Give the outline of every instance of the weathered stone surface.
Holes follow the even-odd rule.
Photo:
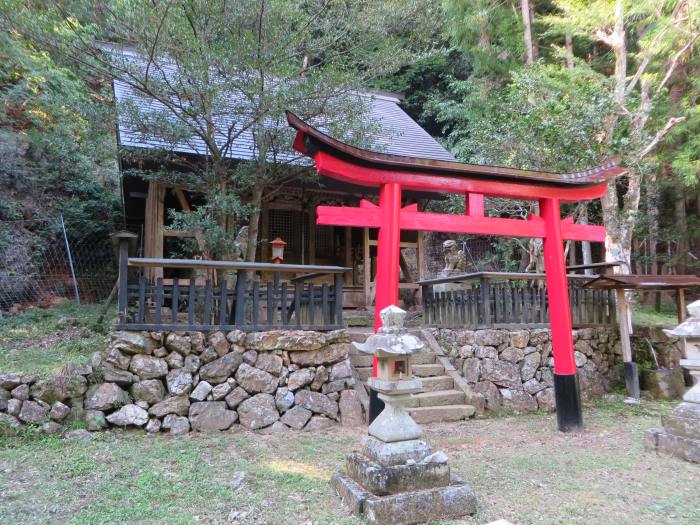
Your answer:
[[[265,393],[259,393],[252,397],[245,400],[238,405],[238,413],[241,425],[248,429],[256,429],[268,426],[279,420],[279,414],[276,409],[274,399],[272,395]]]
[[[332,476],[330,482],[340,497],[345,506],[349,509],[351,513],[357,516],[361,515],[363,511],[365,501],[369,498],[375,497],[371,493],[352,480],[348,477],[336,471]]]
[[[207,364],[214,361],[219,357],[215,350],[211,346],[207,346],[200,355],[201,364]]]
[[[40,431],[44,434],[58,434],[62,431],[63,427],[62,425],[54,421],[49,421],[41,424]]]
[[[150,415],[157,417],[162,417],[168,414],[176,414],[182,416],[186,415],[189,410],[190,403],[187,396],[176,396],[167,398],[152,406],[148,411]]]
[[[390,443],[385,443],[372,436],[367,435],[361,440],[361,451],[363,455],[383,466],[388,466],[404,464],[409,461],[420,462],[432,453],[431,448],[424,440],[413,440]]]
[[[244,344],[246,340],[246,333],[240,330],[234,330],[227,333],[226,336],[227,339],[231,344],[240,346]]]
[[[19,415],[23,401],[14,398],[7,401],[7,413],[15,417]]]
[[[261,350],[315,350],[320,348],[326,344],[328,340],[326,334],[322,332],[286,330],[275,330],[277,331],[255,332],[247,334],[245,341],[245,346],[250,349]]]
[[[241,402],[249,398],[250,396],[246,390],[240,387],[236,387],[225,397],[225,401],[230,409],[236,409]]]
[[[192,350],[192,345],[190,336],[181,336],[175,333],[171,332],[166,338],[165,343],[165,347],[170,351],[174,351],[179,353],[184,357],[190,354]]]
[[[661,428],[648,429],[645,438],[647,448],[666,454],[669,454],[689,462],[700,463],[700,440],[683,437],[674,435]]]
[[[533,412],[537,411],[538,407],[537,401],[535,399],[532,395],[522,390],[500,389],[502,400],[502,405],[506,410],[510,410],[519,414]]]
[[[581,352],[575,350],[574,355],[577,368],[578,367],[583,367],[586,363],[588,359],[587,359],[586,355]]]
[[[456,518],[476,513],[476,498],[472,490],[468,485],[459,484],[421,491],[411,492],[367,499],[364,504],[364,513],[370,524],[402,524],[409,525],[434,521],[437,516],[441,519]]]
[[[349,356],[350,350],[350,345],[342,342],[337,344],[333,344],[319,350],[307,351],[300,351],[290,352],[290,356],[291,362],[303,367],[308,366],[312,366],[332,364],[344,360]]]
[[[67,431],[63,435],[63,439],[70,440],[77,440],[84,441],[91,440],[92,436],[88,430],[82,429],[76,429]]]
[[[243,362],[251,366],[254,366],[255,362],[256,362],[258,354],[255,350],[248,350],[244,352],[243,351],[242,357],[243,355]]]
[[[158,346],[157,342],[146,332],[126,331],[117,331],[111,333],[111,346],[126,354],[152,354],[153,350]]]
[[[208,341],[209,345],[211,345],[217,353],[220,358],[229,352],[229,343],[226,336],[223,332],[218,331],[209,334]]]
[[[280,420],[286,425],[294,429],[299,430],[303,428],[312,416],[312,412],[311,411],[300,406],[295,406],[284,413]]]
[[[109,350],[106,356],[103,361],[104,364],[110,364],[117,368],[124,370],[128,370],[130,364],[131,358],[130,356],[123,353],[116,348],[112,347]]]
[[[533,378],[526,381],[523,385],[524,390],[529,394],[533,395],[542,390],[546,388],[546,386],[537,381],[537,380]]]
[[[197,372],[201,365],[201,361],[199,356],[191,354],[185,357],[183,366],[185,370],[193,374]]]
[[[175,396],[187,394],[192,390],[193,379],[191,373],[186,371],[183,369],[175,369],[167,373],[166,380],[169,393]]]
[[[490,359],[485,359],[482,361],[481,374],[482,378],[492,382],[500,386],[512,388],[520,388],[521,382],[519,369],[515,364],[504,361],[498,361]]]
[[[283,413],[293,406],[294,402],[294,393],[289,390],[289,388],[281,387],[277,389],[275,396],[275,403],[276,407],[280,413]]]
[[[541,355],[537,352],[530,353],[525,355],[520,365],[520,377],[523,382],[527,381],[533,378],[540,364]]]
[[[0,436],[5,435],[14,435],[18,433],[21,429],[22,425],[18,419],[14,416],[9,414],[0,413]]]
[[[296,390],[310,384],[314,380],[315,376],[315,370],[311,368],[303,368],[296,371],[292,372],[289,376],[287,380],[287,387],[291,390]]]
[[[201,332],[191,332],[189,334],[191,342],[191,352],[198,354],[202,353],[204,351],[205,345],[206,340],[204,334]]]
[[[556,407],[553,388],[546,388],[535,395],[538,405],[539,410],[549,412],[555,411]]]
[[[485,400],[485,406],[487,410],[498,411],[501,407],[501,395],[499,389],[494,384],[489,381],[480,381],[474,385],[475,392],[482,394]]]
[[[172,351],[164,358],[170,369],[181,368],[184,366],[184,358],[180,353]]]
[[[321,390],[323,394],[328,394],[340,392],[348,387],[352,387],[355,383],[354,378],[347,378],[328,382],[324,384]]]
[[[12,397],[16,399],[25,400],[29,400],[29,386],[26,384],[21,384],[13,389],[11,392]]]
[[[146,425],[145,430],[149,433],[158,433],[161,429],[162,424],[160,420],[156,418],[151,418]]]
[[[127,370],[119,369],[108,363],[106,363],[102,368],[102,378],[104,382],[111,382],[119,384],[120,386],[127,387],[140,379],[138,377]]]
[[[78,375],[71,376],[61,376],[37,382],[30,387],[30,395],[32,398],[39,399],[47,403],[52,403],[56,401],[62,401],[68,398],[81,396],[88,390],[88,384],[85,377]]]
[[[130,389],[130,393],[135,401],[145,401],[152,405],[161,401],[165,394],[165,389],[161,380],[155,379],[150,379],[142,381],[133,384]]]
[[[205,381],[200,381],[190,395],[190,398],[196,401],[204,401],[213,389],[212,385]]]
[[[264,352],[259,354],[258,353],[254,366],[259,369],[274,375],[278,376],[282,373],[283,361],[281,357],[270,352]]]
[[[101,383],[103,384],[94,385],[89,388],[85,396],[84,407],[87,410],[102,410],[100,411],[110,410],[129,403],[129,395],[120,387],[113,383]]]
[[[295,393],[295,404],[308,409],[315,413],[328,416],[334,419],[337,418],[338,410],[338,404],[332,401],[326,396],[320,393],[307,390],[301,390]]]
[[[273,434],[285,432],[289,432],[290,428],[279,420],[268,427],[264,428],[260,433],[267,434]]]
[[[87,430],[92,431],[98,431],[103,429],[107,427],[107,423],[104,412],[99,410],[86,410],[84,416],[84,421],[85,421]]]
[[[530,335],[528,330],[519,330],[510,332],[510,346],[523,349],[528,345]]]
[[[228,409],[226,403],[222,401],[215,401],[211,402],[202,402],[192,403],[189,410],[189,419],[193,431],[213,431],[226,430],[237,420],[238,416],[236,412]]]
[[[345,390],[340,393],[339,408],[341,422],[343,426],[354,427],[365,426],[363,407],[358,393],[354,390]]]
[[[550,340],[551,337],[550,330],[546,328],[541,329],[534,329],[530,331],[530,339],[529,343],[531,346],[535,346],[546,343]]]
[[[353,373],[351,364],[349,358],[334,365],[331,370],[329,378],[332,381],[352,377]]]
[[[327,417],[323,416],[312,416],[311,418],[304,428],[304,431],[313,431],[325,429],[330,427],[334,424],[332,420]]]
[[[227,382],[216,386],[212,389],[211,394],[214,401],[217,401],[225,398],[231,391],[232,387]]]
[[[180,435],[187,434],[190,430],[190,425],[189,421],[187,417],[174,417],[171,421],[169,426],[170,434],[173,435]]]
[[[141,380],[163,377],[168,374],[168,367],[166,362],[164,359],[146,355],[134,355],[131,360],[129,370],[139,376]]]
[[[314,378],[309,387],[313,390],[319,390],[322,386],[329,378],[329,374],[328,369],[324,366],[320,366],[322,365],[316,367]]]
[[[225,382],[239,367],[243,360],[240,353],[231,352],[202,366],[199,371],[200,379],[207,381],[213,385]]]
[[[7,390],[11,390],[15,388],[21,384],[21,376],[18,374],[2,374],[0,377],[0,387]]]
[[[251,394],[256,393],[261,393],[274,394],[277,388],[278,382],[276,377],[264,371],[260,370],[245,363],[238,367],[235,378],[239,385]]]
[[[153,355],[156,357],[163,358],[167,356],[168,354],[168,350],[164,347],[159,347],[154,350]]]
[[[474,336],[474,340],[477,345],[486,346],[498,346],[506,341],[506,333],[498,330],[488,329],[483,330],[479,330],[475,331]]]
[[[512,363],[516,363],[523,359],[524,353],[523,349],[511,346],[504,349],[500,354],[499,358],[502,360],[507,361]]]
[[[40,424],[44,422],[47,416],[48,412],[47,408],[34,401],[23,401],[19,415],[19,419],[25,423],[29,423]]]
[[[488,346],[474,346],[474,354],[476,358],[483,359],[491,359],[495,360],[498,359],[498,352],[496,348]]]
[[[55,421],[62,421],[67,417],[70,412],[70,407],[59,401],[57,401],[52,404],[49,414],[50,418]]]
[[[119,410],[108,415],[106,418],[109,423],[119,426],[136,426],[140,427],[146,424],[149,420],[148,413],[142,408],[134,404],[127,404],[119,409]]]
[[[474,383],[478,382],[480,376],[481,364],[480,359],[476,358],[466,358],[464,362],[462,369],[462,374],[465,380],[470,383]]]
[[[407,464],[383,467],[365,456],[356,452],[352,452],[347,455],[347,471],[350,478],[375,495],[379,496],[446,486],[450,484],[450,469],[447,462],[414,462]]]

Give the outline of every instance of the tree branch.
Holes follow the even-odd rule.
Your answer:
[[[636,163],[640,161],[652,151],[656,148],[656,147],[670,132],[678,124],[686,120],[686,116],[682,117],[673,117],[669,119],[663,129],[661,129],[645,148],[639,153],[636,159]]]

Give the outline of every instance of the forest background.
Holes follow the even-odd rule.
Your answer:
[[[171,142],[195,133],[207,146],[209,162],[180,171],[209,191],[208,203],[191,214],[172,218],[187,227],[209,232],[206,241],[213,256],[225,256],[237,228],[251,224],[247,258],[254,259],[260,195],[299,173],[273,155],[290,136],[270,133],[263,122],[281,118],[285,108],[307,116],[328,114],[339,136],[359,128],[343,96],[372,89],[403,93],[402,107],[463,162],[574,172],[619,154],[631,174],[611,186],[602,201],[568,208],[582,222],[604,223],[607,229],[606,258],[625,262],[621,271],[643,273],[693,273],[700,255],[700,169],[698,47],[700,6],[696,0],[555,0],[527,1],[455,0],[433,1],[246,0],[52,1],[0,0],[0,277],[31,271],[29,260],[61,232],[45,218],[63,216],[67,222],[79,222],[90,235],[105,237],[123,221],[113,79],[126,82],[137,91],[165,102],[165,116],[143,125]],[[255,108],[237,123],[254,131],[256,158],[233,166],[225,160],[226,147],[236,138],[229,127],[228,142],[215,140],[221,133],[215,111],[233,81]],[[106,43],[126,45],[156,65],[173,59],[184,73],[174,87],[155,74],[135,69],[106,49]],[[527,245],[521,240],[494,241],[503,255],[521,267],[527,263]],[[488,200],[489,215],[522,216],[534,211],[529,204]],[[583,242],[572,248],[582,262],[591,262],[591,248]],[[458,213],[464,202],[456,199],[438,204]],[[160,154],[173,159],[166,146]]]

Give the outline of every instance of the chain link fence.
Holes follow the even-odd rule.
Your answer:
[[[457,240],[458,248],[464,252],[466,259],[466,272],[488,271],[492,272],[501,271],[512,271],[519,263],[519,250],[514,245],[504,243],[504,241],[496,238],[483,238],[471,237],[461,238],[455,235],[430,232],[425,235],[424,245],[425,255],[425,270],[428,278],[439,277],[445,265],[443,249],[443,241],[450,239]]]
[[[93,303],[102,301],[108,296],[117,279],[117,259],[111,236],[114,232],[125,229],[141,235],[141,225],[126,226],[110,222],[80,221],[60,217],[26,220],[0,221],[0,310],[9,311],[17,310],[30,305],[49,305],[61,298],[83,303]]]

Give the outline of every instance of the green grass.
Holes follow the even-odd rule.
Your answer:
[[[269,436],[237,430],[229,432],[172,438],[166,435],[148,437],[139,432],[112,432],[97,434],[92,442],[75,442],[32,434],[0,440],[0,523],[67,523],[71,524],[118,523],[161,523],[165,524],[220,523],[296,525],[311,521],[314,525],[358,525],[363,522],[348,514],[327,482],[333,471],[343,468],[345,455],[356,446],[364,431],[336,428],[320,433],[291,432]],[[502,518],[521,524],[652,525],[666,524],[685,525],[700,523],[700,466],[644,451],[643,430],[658,425],[660,416],[669,413],[673,404],[650,402],[634,408],[622,404],[621,401],[598,402],[585,408],[585,432],[565,435],[556,431],[556,416],[548,414],[506,417],[428,426],[425,434],[434,448],[447,452],[454,472],[474,487],[479,503],[477,516],[439,523],[475,525]]]
[[[653,305],[638,304],[634,304],[632,313],[633,323],[636,326],[645,327],[668,328],[675,327],[678,323],[676,309],[675,305],[668,303],[662,303],[660,312],[657,312]]]
[[[45,377],[56,373],[68,362],[79,364],[90,362],[91,353],[105,349],[106,329],[109,325],[109,316],[102,326],[95,326],[99,315],[100,305],[79,305],[69,302],[65,302],[51,309],[32,308],[0,320],[0,373],[30,373]]]

